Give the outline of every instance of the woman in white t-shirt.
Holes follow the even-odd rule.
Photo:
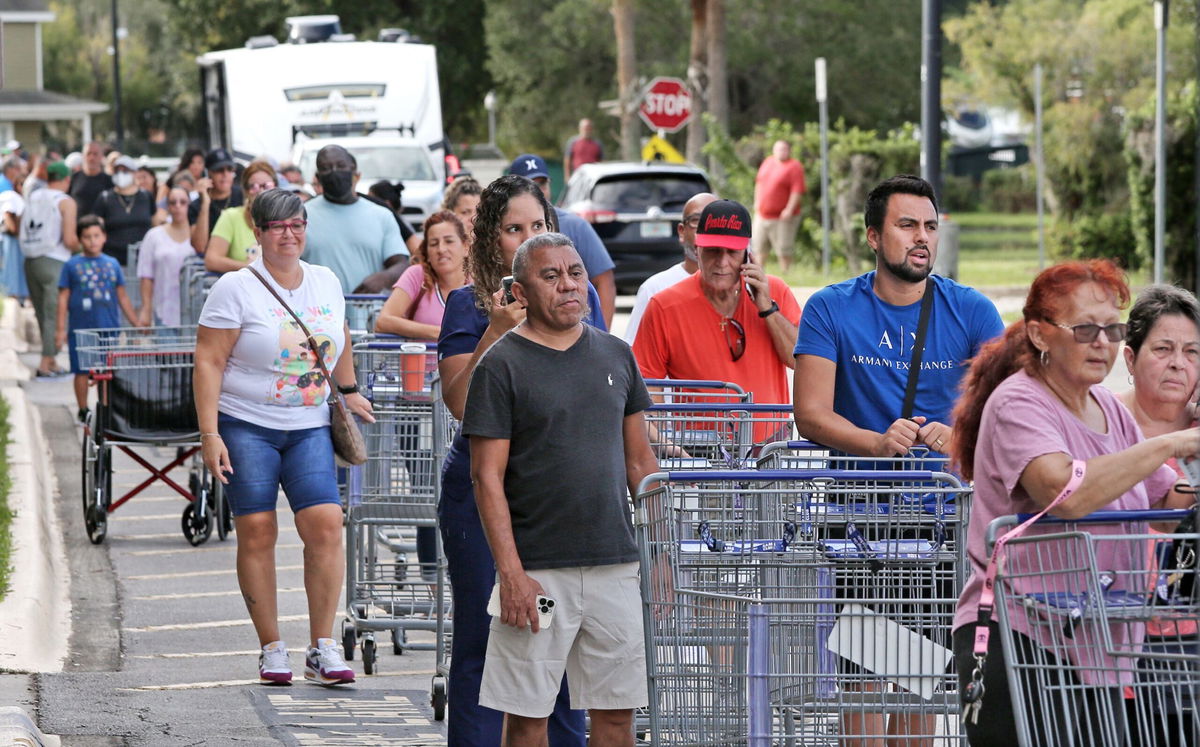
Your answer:
[[[307,220],[302,202],[295,194],[274,188],[257,196],[251,214],[262,253],[250,266],[222,276],[211,290],[202,311],[197,332],[195,394],[205,465],[225,483],[238,537],[237,567],[240,586],[262,648],[258,665],[262,684],[289,684],[292,674],[286,647],[279,634],[275,584],[276,500],[281,485],[295,514],[295,526],[304,544],[305,584],[309,602],[311,643],[306,656],[305,678],[326,686],[354,682],[354,671],[346,665],[331,634],[344,574],[341,514],[327,401],[330,393],[314,355],[321,355],[352,413],[372,423],[371,405],[357,391],[341,285],[329,269],[299,261],[305,247]],[[284,305],[262,284],[265,280],[301,318],[316,342],[316,352]]]
[[[143,323],[148,326],[152,324],[175,326],[180,325],[180,269],[188,257],[197,255],[191,243],[187,213],[190,202],[188,193],[183,187],[172,187],[167,194],[167,212],[171,221],[152,228],[143,239],[138,255],[137,274],[140,280],[142,306],[139,313]]]

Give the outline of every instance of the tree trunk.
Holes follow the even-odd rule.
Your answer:
[[[707,108],[719,125],[727,132],[729,124],[727,73],[726,38],[725,27],[726,21],[724,0],[708,0],[707,7],[708,66],[709,78]],[[714,160],[712,164],[712,173],[719,179],[722,175],[718,163]]]
[[[706,141],[706,134],[701,119],[706,107],[708,77],[707,64],[708,56],[707,43],[707,0],[692,0],[692,19],[690,55],[687,73],[687,80],[691,101],[691,119],[687,127],[686,156],[689,162],[703,167],[702,149]]]
[[[612,10],[617,48],[617,74],[620,100],[621,156],[623,160],[639,160],[640,156],[639,118],[637,114],[639,103],[639,92],[637,88],[637,74],[634,7],[635,0],[613,0]]]

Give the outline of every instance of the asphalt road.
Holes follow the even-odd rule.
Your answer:
[[[86,539],[81,510],[81,429],[74,424],[70,379],[29,382],[27,392],[40,413],[60,485],[56,505],[66,535],[72,579],[73,629],[67,666],[63,672],[34,677],[41,727],[45,733],[62,735],[64,745],[324,744],[431,745],[444,743],[444,724],[433,721],[428,695],[435,663],[432,651],[394,655],[386,633],[379,640],[378,675],[364,676],[360,654],[353,663],[359,677],[355,685],[330,689],[303,681],[303,649],[307,644],[307,618],[302,575],[302,549],[285,502],[279,513],[280,531],[277,556],[280,617],[296,677],[293,686],[267,688],[257,684],[257,642],[240,597],[234,568],[236,535],[191,548],[180,530],[181,515],[188,502],[161,482],[151,486],[110,515],[107,541],[96,547]],[[114,461],[114,494],[120,496],[151,474],[122,454]],[[137,452],[157,466],[172,461],[176,451],[141,447]],[[170,476],[186,486],[187,470],[178,467]],[[432,633],[411,633],[410,640],[432,640]]]

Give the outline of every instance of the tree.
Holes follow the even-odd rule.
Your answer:
[[[621,158],[625,160],[637,160],[640,149],[639,144],[640,127],[637,111],[639,106],[637,72],[634,0],[613,0],[612,10],[617,54],[617,76],[620,119]]]
[[[708,73],[707,68],[707,0],[691,0],[692,11],[689,60],[687,70],[687,81],[691,99],[692,117],[687,129],[686,157],[690,162],[700,164],[702,156],[702,150],[706,140],[702,117],[707,108]]]

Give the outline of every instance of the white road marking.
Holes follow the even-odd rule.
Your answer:
[[[136,627],[126,627],[121,630],[127,633],[142,633],[205,629],[228,627],[250,626],[252,624],[249,617],[235,619],[185,623],[166,624]],[[278,618],[278,623],[307,621],[310,617],[306,614],[285,615]],[[335,615],[335,620],[344,616],[344,612],[340,611]]]
[[[214,652],[163,653],[135,655],[127,657],[133,659],[151,660],[156,659],[182,659],[203,658],[237,656],[252,656],[258,654],[259,650],[248,650],[244,651]]]
[[[228,552],[236,550],[237,544],[231,540],[223,543],[219,541],[214,545],[195,548],[169,549],[131,551],[123,554],[132,557],[141,557],[175,555],[185,552],[189,555],[196,553]],[[303,548],[303,543],[282,543],[276,545],[276,549],[290,549]]]
[[[150,595],[133,596],[129,598],[138,601],[151,601],[206,598],[224,596],[237,596],[241,594],[240,590],[236,589],[232,590],[205,592],[181,593]],[[277,593],[298,593],[306,591],[303,587],[293,587],[277,589]]]
[[[141,580],[161,580],[179,578],[184,578],[236,574],[236,569],[231,568],[211,570],[168,573],[132,575],[126,577],[126,581]],[[303,570],[303,565],[292,565],[288,566],[276,566],[276,572],[282,571]]]
[[[145,686],[130,688],[118,688],[118,691],[134,692],[139,691],[159,691],[205,689],[242,686],[259,684],[259,680],[255,679],[247,680],[216,681],[153,686]]]

